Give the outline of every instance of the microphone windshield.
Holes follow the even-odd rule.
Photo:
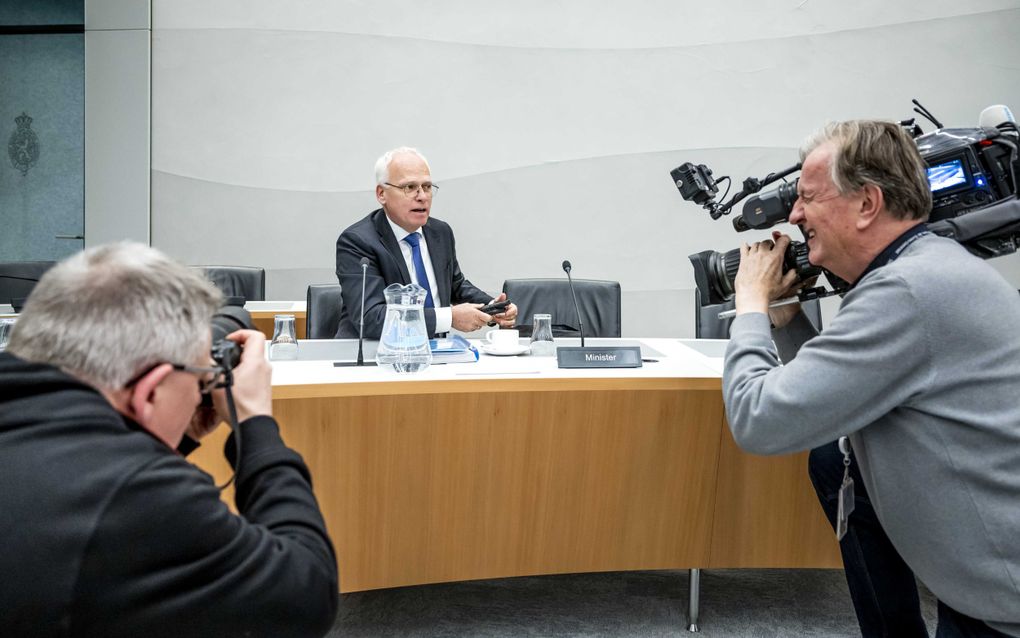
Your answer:
[[[367,257],[363,257],[360,262],[361,267],[365,267],[369,265],[370,261]]]
[[[570,272],[572,267],[570,261],[565,259],[562,263],[562,269],[566,272]]]
[[[1016,123],[1016,120],[1010,109],[1005,105],[993,105],[986,108],[980,113],[979,120],[979,126],[983,128],[995,128],[1002,124],[1009,122]]]

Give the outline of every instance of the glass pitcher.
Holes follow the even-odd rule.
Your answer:
[[[416,283],[412,283],[405,286],[393,283],[384,290],[387,305],[384,323],[377,354],[378,364],[391,366],[396,372],[417,372],[425,369],[431,364],[432,358],[424,315],[424,307],[427,291]]]

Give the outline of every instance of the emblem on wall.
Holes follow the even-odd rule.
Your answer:
[[[23,112],[20,116],[14,118],[18,128],[11,135],[8,146],[9,157],[15,169],[19,170],[24,177],[30,168],[36,164],[40,153],[37,135],[30,127],[33,119]]]

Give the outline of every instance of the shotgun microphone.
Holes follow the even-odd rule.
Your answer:
[[[562,263],[562,267],[568,278],[568,283],[572,296],[579,327],[581,348],[585,348],[585,341],[582,321],[576,296],[572,282],[571,273],[572,266],[569,260],[564,260]]]

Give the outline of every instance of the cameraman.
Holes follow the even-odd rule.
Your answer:
[[[775,233],[775,240],[742,247],[740,268],[735,280],[737,310],[726,355],[723,385],[728,418],[735,440],[743,449],[760,454],[779,454],[812,448],[849,434],[855,464],[883,529],[905,562],[939,599],[939,636],[1020,636],[1020,419],[1020,339],[1020,296],[991,266],[967,253],[959,244],[927,232],[923,223],[932,204],[924,165],[911,138],[894,123],[852,121],[830,125],[810,139],[801,152],[803,167],[791,221],[804,229],[812,262],[853,283],[831,325],[816,337],[803,313],[784,309],[772,310],[771,322],[784,328],[776,342],[802,347],[792,361],[781,367],[771,333],[768,303],[795,288],[795,272],[782,273],[781,260],[790,238]],[[846,577],[883,578],[875,574],[850,574]]]
[[[255,331],[239,331],[229,337],[244,348],[233,374],[233,391],[240,427],[226,442],[227,460],[237,469],[236,500],[239,516],[228,511],[210,477],[182,458],[219,420],[198,409],[202,393],[212,392],[217,414],[225,414],[223,374],[210,357],[210,319],[222,300],[217,290],[194,272],[141,244],[120,243],[87,250],[56,265],[37,285],[16,325],[7,352],[0,355],[0,534],[5,546],[0,558],[0,636],[322,636],[332,627],[338,603],[336,559],[301,457],[284,446],[271,412],[270,367],[264,356],[264,338]],[[240,460],[234,454],[237,432],[241,437]]]

